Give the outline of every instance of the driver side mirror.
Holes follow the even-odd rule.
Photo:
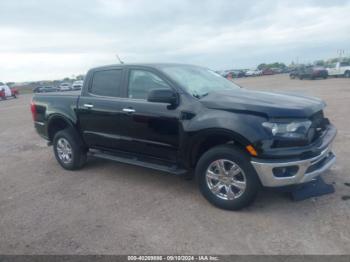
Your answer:
[[[149,92],[147,100],[148,102],[165,103],[169,104],[173,106],[177,104],[178,100],[178,98],[176,92],[171,89],[165,88],[156,88],[158,89],[153,89]]]

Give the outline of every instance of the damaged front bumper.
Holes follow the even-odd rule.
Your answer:
[[[252,159],[251,162],[257,173],[263,186],[268,187],[279,187],[304,183],[309,182],[330,168],[336,162],[336,157],[331,148],[332,143],[336,135],[336,131],[334,127],[330,127],[330,131],[325,137],[325,139],[320,147],[323,150],[317,155],[308,159],[296,160],[294,159],[290,160],[286,159],[280,160],[278,159],[270,160]]]

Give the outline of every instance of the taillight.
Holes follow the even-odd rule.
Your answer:
[[[32,116],[34,121],[36,121],[37,117],[36,105],[35,105],[33,101],[31,101],[31,105],[30,105]]]

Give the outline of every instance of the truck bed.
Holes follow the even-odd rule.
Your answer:
[[[48,131],[47,127],[49,119],[50,118],[56,115],[60,115],[60,116],[70,120],[74,123],[77,121],[76,110],[81,92],[82,91],[69,91],[65,92],[58,92],[42,93],[34,94],[32,100],[32,104],[35,104],[36,111],[35,118],[35,126],[40,135],[48,139]]]

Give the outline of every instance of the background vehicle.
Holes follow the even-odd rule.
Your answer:
[[[73,82],[72,86],[72,90],[81,90],[83,85],[83,81],[82,80],[78,80],[78,81]]]
[[[326,69],[328,73],[329,76],[346,76],[344,77],[350,78],[350,63],[346,62],[338,62],[331,65],[331,66]]]
[[[267,68],[262,70],[262,75],[272,75],[276,73],[273,69]]]
[[[271,70],[273,70],[275,74],[278,74],[285,73],[285,70],[287,69],[281,68],[271,68]]]
[[[68,91],[72,90],[72,88],[70,83],[61,83],[59,86],[59,90],[62,91]]]
[[[193,172],[203,196],[211,203],[221,208],[235,210],[249,205],[254,199],[261,185],[267,187],[279,187],[309,182],[326,170],[335,162],[335,157],[331,150],[331,144],[337,131],[323,115],[325,104],[322,100],[305,96],[253,91],[243,89],[212,71],[201,67],[175,64],[139,64],[137,65],[120,65],[101,67],[90,70],[87,75],[81,92],[34,94],[31,107],[35,127],[38,133],[52,144],[56,159],[63,168],[70,170],[81,168],[86,161],[87,155],[155,169],[179,175]]]
[[[289,74],[290,78],[293,79],[297,78],[302,79],[312,79],[321,78],[325,79],[328,77],[328,73],[326,69],[322,67],[316,67],[311,65],[309,66],[305,66],[297,68],[297,69]]]
[[[228,70],[226,71],[225,72],[224,76],[226,79],[228,75],[231,74],[233,78],[238,78],[245,77],[245,72],[241,70]]]
[[[19,95],[19,91],[15,88],[11,88],[4,83],[0,82],[0,99],[4,100],[10,97],[15,98]]]
[[[258,76],[262,74],[262,71],[261,70],[257,70],[251,69],[252,70],[248,70],[245,72],[245,76]]]
[[[36,93],[40,92],[40,88],[42,87],[39,86],[35,87],[32,91],[34,92],[32,93]]]
[[[51,92],[55,92],[59,91],[59,88],[51,86],[45,86],[41,87],[37,87],[32,91],[35,93],[42,93]]]

